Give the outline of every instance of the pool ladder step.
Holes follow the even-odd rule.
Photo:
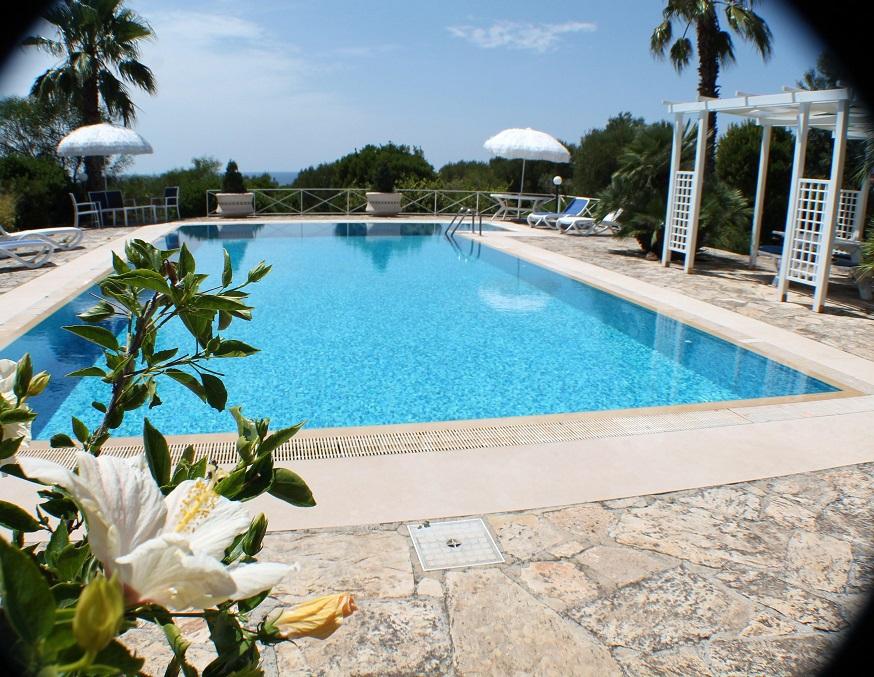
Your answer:
[[[463,224],[466,219],[470,218],[470,230],[472,234],[475,230],[477,216],[479,220],[479,235],[482,235],[482,214],[478,214],[475,210],[466,207],[462,207],[454,217],[447,228],[445,233],[446,237],[452,237]]]

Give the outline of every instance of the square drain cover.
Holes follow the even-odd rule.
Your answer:
[[[482,519],[473,519],[439,522],[435,523],[407,524],[408,529],[421,564],[424,571],[500,563],[505,561]]]

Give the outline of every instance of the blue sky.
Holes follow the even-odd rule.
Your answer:
[[[368,143],[396,142],[420,146],[434,167],[459,159],[489,159],[482,141],[505,127],[531,126],[572,142],[619,111],[630,111],[651,121],[664,118],[663,100],[693,100],[697,91],[694,65],[680,77],[667,62],[655,61],[648,52],[649,35],[661,16],[662,0],[519,1],[492,2],[400,0],[368,1],[192,0],[182,3],[165,0],[130,0],[127,4],[151,23],[158,38],[144,46],[142,60],[154,70],[158,83],[157,96],[134,95],[140,110],[135,128],[153,144],[155,154],[137,157],[130,171],[149,173],[189,164],[192,157],[235,158],[244,172],[291,170],[334,159]],[[774,33],[774,56],[766,64],[749,48],[736,41],[737,63],[721,73],[722,96],[739,91],[766,93],[794,84],[814,62],[821,47],[781,4],[766,0],[759,8]],[[26,94],[34,77],[51,64],[51,57],[21,51],[0,72],[0,95]]]

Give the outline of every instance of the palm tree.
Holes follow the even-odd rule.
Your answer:
[[[694,47],[688,33],[694,28],[698,62],[698,94],[705,97],[719,97],[718,77],[720,68],[736,61],[732,32],[753,45],[766,61],[772,52],[772,34],[764,19],[752,10],[758,0],[667,0],[663,13],[663,21],[653,30],[650,46],[654,55],[661,58],[667,54],[676,71],[682,72],[691,62]],[[716,115],[711,112],[709,120],[710,132],[707,149],[707,174],[712,173],[715,163]],[[722,29],[720,22],[720,8],[723,12],[730,32]],[[674,39],[674,24],[683,30],[680,36]]]
[[[42,16],[58,31],[55,39],[38,36],[27,37],[23,44],[37,47],[60,59],[59,63],[37,77],[32,88],[32,95],[44,100],[67,101],[80,112],[82,125],[101,123],[104,118],[122,120],[126,126],[135,118],[136,108],[129,94],[127,83],[153,94],[157,89],[152,71],[139,60],[139,43],[154,36],[152,29],[139,15],[123,6],[123,0],[63,0],[48,8]],[[88,179],[87,189],[98,190],[102,183],[102,157],[88,157],[85,162]]]

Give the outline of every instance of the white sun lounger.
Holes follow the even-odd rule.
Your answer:
[[[592,200],[587,197],[575,197],[562,212],[533,212],[527,216],[527,222],[530,227],[538,227],[542,225],[553,228],[557,227],[556,223],[557,219],[566,218],[581,217],[586,214],[590,207]]]
[[[617,222],[623,211],[621,208],[606,214],[603,219],[597,220],[592,217],[562,217],[557,220],[557,224],[560,231],[566,233],[574,232],[580,234],[599,234],[607,231],[618,232],[622,226]]]
[[[0,224],[0,242],[5,242],[11,240],[40,238],[48,240],[58,249],[67,250],[71,249],[78,245],[81,241],[84,233],[82,229],[77,227],[60,227],[36,229],[12,233],[6,230]]]
[[[36,268],[48,262],[54,251],[54,245],[49,241],[39,237],[17,238],[0,240],[0,258],[7,257],[28,268]]]

